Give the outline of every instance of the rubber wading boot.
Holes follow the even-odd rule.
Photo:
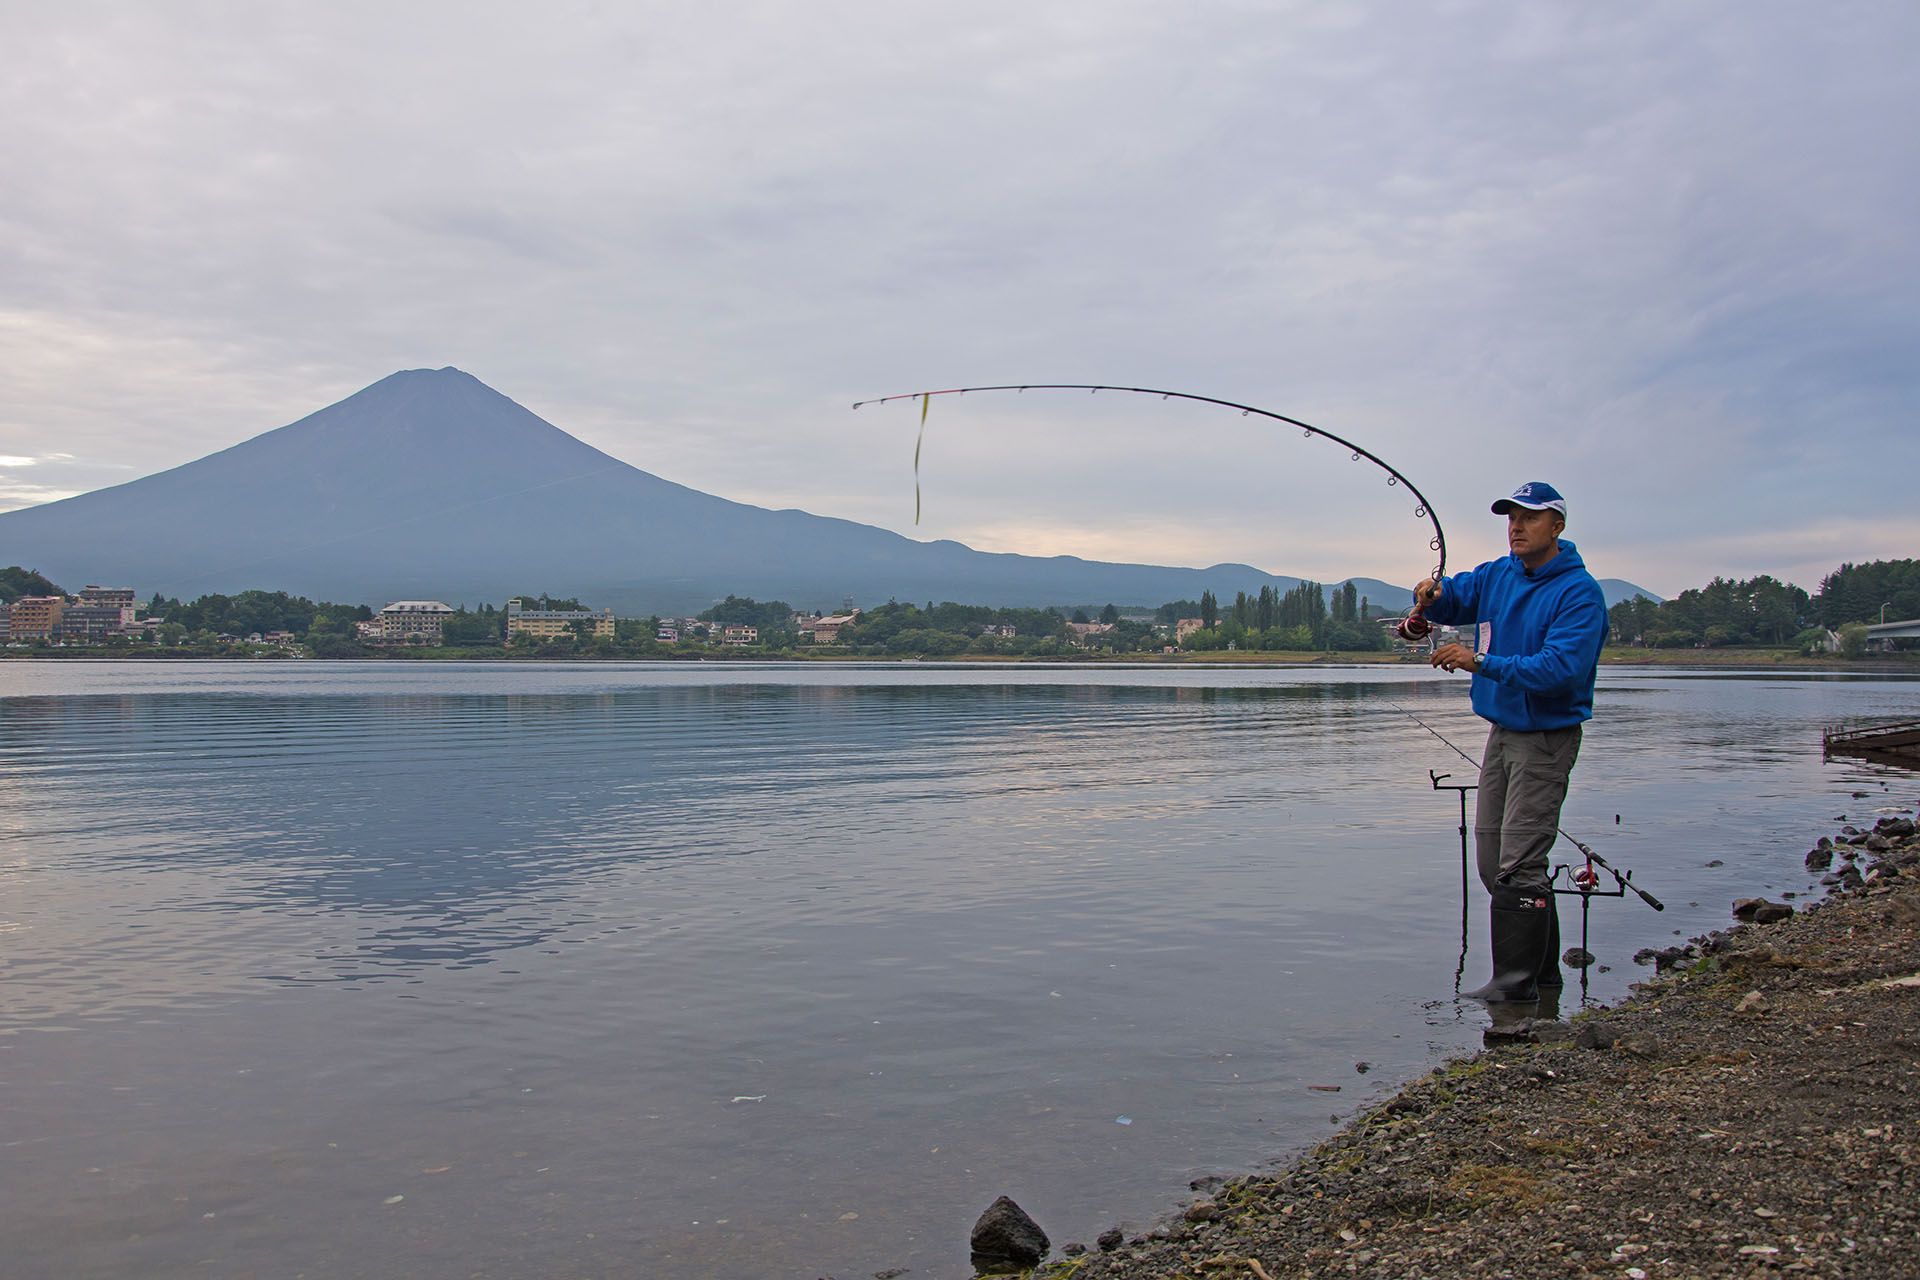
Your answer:
[[[1547,913],[1549,917],[1547,939],[1536,980],[1537,986],[1544,990],[1557,990],[1564,987],[1564,978],[1560,967],[1561,945],[1561,932],[1556,897],[1549,892]]]
[[[1552,910],[1551,893],[1525,894],[1505,888],[1494,891],[1490,913],[1493,977],[1485,986],[1463,993],[1464,997],[1496,1003],[1536,1001],[1539,997],[1537,977],[1547,943]]]

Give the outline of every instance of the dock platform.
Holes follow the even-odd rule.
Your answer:
[[[1823,733],[1823,748],[1826,756],[1843,755],[1920,769],[1920,719],[1890,724],[1855,728],[1830,728]]]

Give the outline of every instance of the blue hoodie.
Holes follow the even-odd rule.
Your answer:
[[[1574,726],[1590,719],[1598,657],[1609,627],[1603,592],[1586,568],[1573,543],[1562,539],[1557,554],[1537,570],[1529,571],[1512,554],[1444,579],[1441,596],[1423,614],[1434,623],[1458,626],[1480,623],[1478,650],[1484,655],[1470,685],[1474,713],[1513,731],[1536,731]]]

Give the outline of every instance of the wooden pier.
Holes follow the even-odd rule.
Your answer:
[[[1843,755],[1912,768],[1920,768],[1920,719],[1892,724],[1848,729],[1830,728],[1822,735],[1825,756]]]

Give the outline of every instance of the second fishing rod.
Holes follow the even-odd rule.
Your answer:
[[[1631,891],[1655,911],[1665,911],[1665,905],[1656,897],[1632,882],[1632,872],[1617,869],[1589,845],[1566,831],[1564,827],[1556,826],[1556,834],[1564,838],[1578,850],[1592,866],[1605,871],[1613,877],[1622,891]],[[1409,708],[1385,696],[1380,699],[1387,705],[1408,718],[1472,766],[1478,772],[1483,768],[1482,763],[1437,730]],[[1576,875],[1574,879],[1577,887],[1592,883]],[[1584,887],[1582,892],[1592,892]]]

